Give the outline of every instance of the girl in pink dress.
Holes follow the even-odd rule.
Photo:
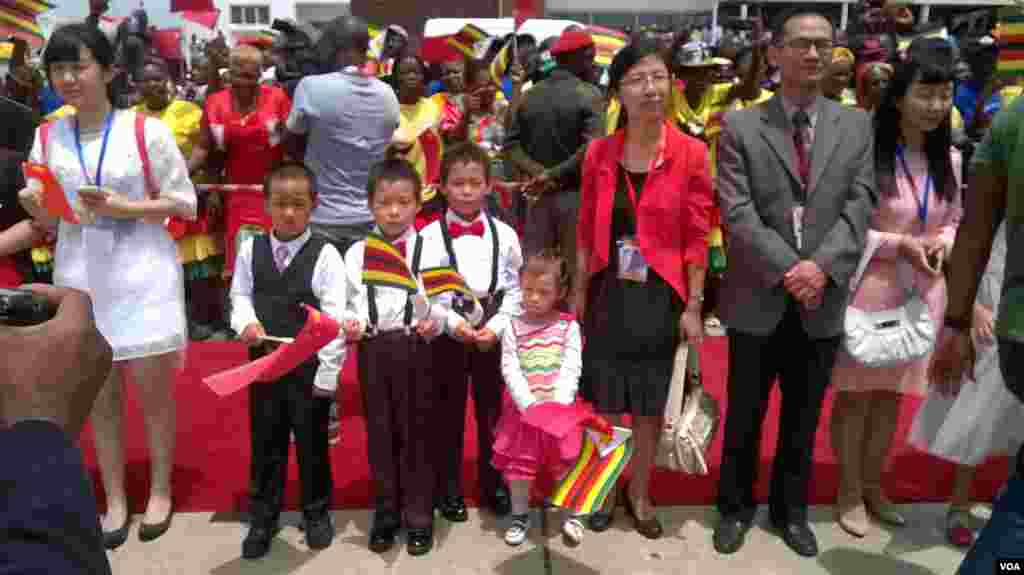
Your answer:
[[[510,320],[503,330],[501,368],[506,384],[501,415],[496,427],[492,464],[507,479],[511,493],[511,522],[505,534],[506,543],[515,547],[524,541],[531,523],[528,512],[530,488],[539,471],[547,467],[558,478],[568,471],[580,452],[582,430],[569,431],[561,440],[524,421],[524,414],[534,406],[546,402],[555,402],[568,406],[575,404],[582,363],[582,345],[580,327],[572,317],[559,312],[559,305],[565,298],[568,288],[568,264],[557,255],[542,253],[527,259],[522,268],[520,279],[523,297],[523,314]],[[583,525],[575,516],[567,515],[562,530],[568,542],[578,545],[583,535]],[[557,412],[571,418],[573,410],[567,409]]]
[[[942,324],[946,302],[946,286],[941,267],[951,248],[961,216],[959,185],[960,157],[950,146],[950,115],[953,91],[951,50],[944,40],[926,49],[910,50],[915,57],[899,65],[875,115],[875,157],[879,199],[863,256],[868,262],[859,285],[852,285],[851,307],[868,311],[896,308],[906,300],[905,284],[912,280],[927,304],[936,327]],[[831,435],[841,474],[835,517],[843,530],[862,538],[869,530],[868,513],[884,523],[900,527],[906,522],[884,497],[880,480],[896,426],[902,394],[924,395],[929,354],[919,360],[892,367],[872,368],[861,365],[841,350],[833,371],[833,386],[837,391],[833,408]]]

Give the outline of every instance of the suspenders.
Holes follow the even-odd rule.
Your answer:
[[[369,323],[370,331],[375,333],[379,320],[379,315],[376,302],[376,286],[368,284],[367,289]],[[414,277],[419,274],[423,240],[421,235],[417,234],[413,255],[412,268],[412,273]],[[404,311],[404,322],[407,331],[411,328],[413,317],[413,298],[415,294],[408,294]]]
[[[487,295],[488,298],[493,297],[497,289],[498,275],[499,241],[496,227],[491,216],[484,211],[483,216],[487,222],[490,230],[492,241],[492,261],[491,280]],[[458,271],[457,262],[450,235],[446,224],[446,220],[443,215],[440,224],[441,232],[449,259],[453,268]]]

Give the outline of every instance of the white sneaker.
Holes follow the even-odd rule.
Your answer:
[[[565,543],[569,546],[577,546],[582,542],[584,535],[584,526],[580,519],[574,515],[565,519],[562,526],[562,532]]]
[[[511,546],[517,546],[521,544],[525,541],[530,525],[530,519],[528,514],[511,516],[511,524],[505,533],[504,539],[507,544]]]

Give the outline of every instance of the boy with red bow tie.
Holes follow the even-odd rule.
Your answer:
[[[509,492],[491,463],[495,427],[500,414],[503,383],[497,346],[501,330],[510,317],[518,314],[521,300],[518,277],[523,260],[519,239],[514,229],[490,216],[483,208],[491,185],[490,160],[486,152],[470,142],[446,150],[441,167],[442,192],[446,196],[447,208],[442,218],[423,229],[425,269],[433,267],[451,267],[461,275],[474,297],[453,290],[435,296],[434,300],[450,310],[443,335],[433,342],[433,370],[440,394],[437,405],[439,429],[437,435],[438,506],[446,520],[457,522],[467,521],[467,513],[463,497],[462,474],[466,400],[470,380],[473,392],[479,449],[478,463],[481,503],[501,517],[509,512]],[[478,326],[464,318],[473,305],[475,299],[484,307],[483,322]]]

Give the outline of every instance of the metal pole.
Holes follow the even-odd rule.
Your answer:
[[[843,2],[841,6],[841,19],[840,30],[846,30],[848,24],[849,10],[849,5],[847,2]]]

